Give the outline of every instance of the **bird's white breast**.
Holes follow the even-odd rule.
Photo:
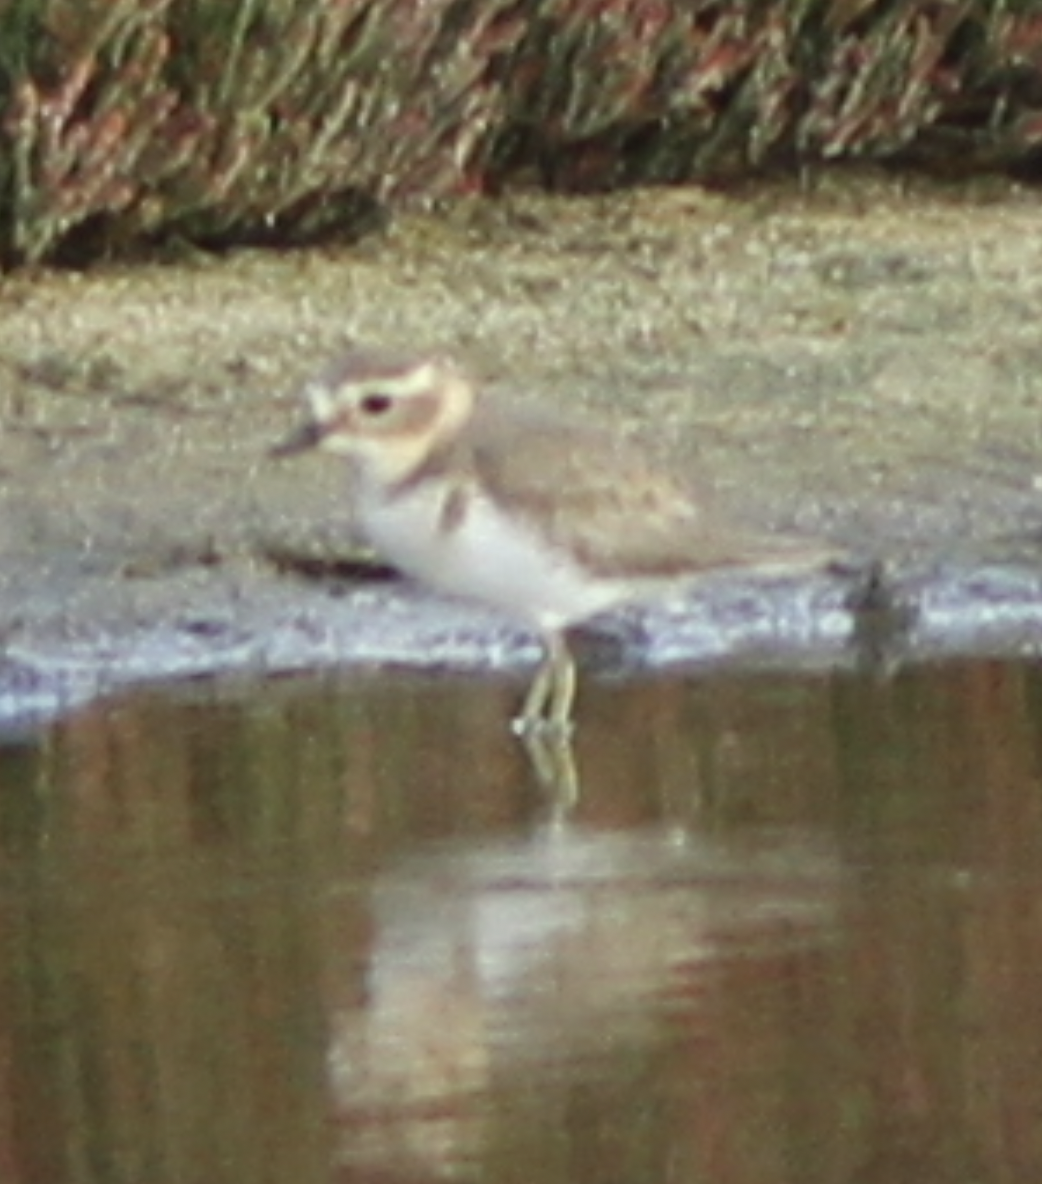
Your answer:
[[[442,591],[476,600],[549,630],[592,615],[624,599],[626,590],[616,582],[591,577],[568,553],[552,545],[534,526],[512,515],[475,488],[452,494],[447,484],[430,480],[388,499],[382,490],[359,488],[357,506],[360,524],[377,553],[404,573]],[[461,499],[448,504],[446,498]]]

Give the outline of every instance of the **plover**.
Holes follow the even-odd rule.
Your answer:
[[[565,733],[570,729],[576,682],[575,664],[565,642],[565,628],[623,603],[660,596],[715,569],[742,567],[786,572],[826,566],[833,554],[819,543],[747,533],[711,514],[681,478],[620,435],[603,428],[480,398],[474,384],[454,361],[440,356],[351,350],[304,387],[308,418],[270,453],[282,457],[317,447],[352,461],[354,506],[359,526],[378,555],[405,574],[437,590],[484,603],[530,626],[542,637],[545,655],[515,721],[515,731]]]

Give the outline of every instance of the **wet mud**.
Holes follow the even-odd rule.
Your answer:
[[[355,540],[341,467],[328,459],[276,464],[264,455],[297,413],[295,392],[316,366],[349,342],[443,348],[461,355],[495,396],[566,408],[639,435],[708,489],[730,514],[760,528],[813,533],[843,546],[855,560],[847,572],[761,587],[736,577],[712,582],[682,601],[606,621],[611,661],[625,668],[710,662],[891,663],[943,653],[1037,654],[1042,634],[1042,248],[1035,194],[999,182],[971,190],[863,174],[724,196],[690,188],[573,199],[516,195],[404,218],[366,244],[281,253],[252,251],[6,278],[0,293],[0,718],[44,717],[122,683],[216,672],[289,670],[344,662],[517,670],[535,660],[534,640],[490,612],[439,600],[369,567]]]

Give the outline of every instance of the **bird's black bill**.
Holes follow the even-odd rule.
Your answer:
[[[274,458],[283,458],[297,455],[312,450],[320,445],[324,435],[321,425],[312,421],[303,424],[284,439],[271,447],[268,451],[268,456]]]

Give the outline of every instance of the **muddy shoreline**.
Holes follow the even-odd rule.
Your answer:
[[[200,673],[287,670],[341,661],[518,670],[535,656],[531,639],[491,615],[437,601],[386,579],[345,578],[338,565],[358,559],[336,463],[271,464],[263,455],[297,411],[293,391],[318,364],[349,340],[393,346],[404,341],[460,353],[498,396],[554,404],[621,423],[688,468],[732,513],[755,526],[809,532],[886,562],[891,595],[906,609],[897,649],[912,657],[952,652],[1038,654],[1042,633],[1042,247],[1036,195],[1002,183],[971,191],[863,174],[806,190],[773,186],[730,198],[689,188],[582,199],[516,197],[402,219],[383,237],[357,246],[233,255],[6,278],[0,297],[0,720],[42,717],[121,683]],[[735,660],[850,661],[851,583],[830,579],[757,591],[732,580],[706,589],[686,605],[640,615],[639,641],[624,644],[630,666]]]

